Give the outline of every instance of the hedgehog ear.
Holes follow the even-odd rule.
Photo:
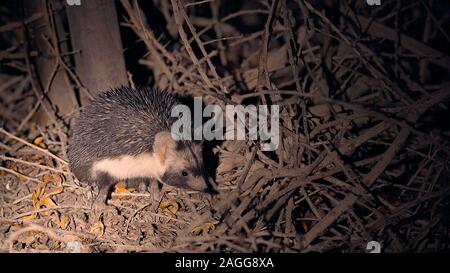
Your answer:
[[[153,148],[155,153],[157,154],[162,165],[165,161],[167,156],[167,151],[170,149],[175,149],[176,145],[175,141],[172,137],[170,132],[167,132],[163,131],[165,132],[160,132],[156,134]]]

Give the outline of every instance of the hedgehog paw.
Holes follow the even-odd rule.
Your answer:
[[[147,184],[143,182],[141,182],[138,187],[138,191],[141,193],[145,193],[147,190]]]

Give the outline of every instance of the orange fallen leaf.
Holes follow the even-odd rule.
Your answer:
[[[32,194],[32,200],[35,207],[37,203],[43,198],[47,198],[47,199],[51,196],[62,192],[63,191],[62,182],[64,181],[64,177],[60,175],[61,176],[55,176],[48,174],[44,174],[43,179],[42,177],[43,182],[38,186]],[[47,192],[45,191],[48,184],[52,182],[56,183],[58,187]],[[44,201],[44,203],[48,203],[48,201]]]
[[[35,209],[47,208],[56,207],[56,205],[53,201],[53,200],[47,197],[42,197],[44,198],[40,198],[35,204],[34,203]],[[44,215],[47,216],[51,214],[51,211],[45,211],[40,213]]]
[[[51,195],[45,193],[46,186],[48,182],[44,182],[39,185],[32,194],[31,198],[33,203],[34,209],[39,210],[37,209],[55,207],[56,205],[53,200],[48,197]],[[51,211],[45,211],[40,213],[43,214],[41,215],[47,216],[51,214]],[[29,218],[25,218],[26,219],[34,219],[38,216],[36,215],[30,215]],[[24,220],[24,218],[20,219]]]
[[[134,192],[134,189],[129,188],[131,189],[126,188],[126,183],[124,182],[120,182],[116,184],[115,187],[114,193],[120,196],[121,198],[120,194],[126,194]]]
[[[197,236],[201,234],[206,234],[210,232],[210,231],[215,229],[215,225],[209,222],[201,226],[197,227],[195,227],[192,231],[193,234]]]
[[[45,186],[50,183],[56,184],[57,188],[53,189],[50,191],[46,192],[44,196],[47,197],[61,193],[63,191],[63,187],[62,185],[65,181],[65,177],[62,175],[56,175],[48,174],[44,174],[42,179],[45,185]]]
[[[52,174],[48,173],[43,175],[43,179],[42,179],[44,183],[53,183],[57,185],[59,185],[65,182],[65,177],[62,175]]]
[[[120,189],[118,188],[125,189],[126,187],[126,183],[122,181],[120,182],[119,182],[115,185],[115,189]]]
[[[209,223],[209,222],[205,224],[203,228],[203,231],[206,233],[215,229],[215,225],[211,223]]]
[[[33,142],[33,144],[34,144],[40,147],[41,148],[46,149],[46,146],[43,140],[43,137],[41,136],[37,137],[36,137]]]
[[[52,175],[48,173],[47,173],[42,176],[42,180],[45,184],[50,183],[54,180],[54,179],[53,175]]]
[[[34,214],[28,215],[21,217],[19,218],[23,221],[26,221],[33,220],[37,218],[37,213],[32,213]]]
[[[42,185],[38,186],[32,194],[31,199],[32,197],[33,204],[36,204],[42,196],[45,190],[45,185],[40,184]]]
[[[45,194],[45,197],[50,197],[50,196],[58,194],[62,192],[63,191],[63,187],[59,187],[57,188],[56,188],[50,191]]]
[[[66,230],[67,229],[70,222],[70,217],[66,215],[61,215],[60,220],[59,218],[60,222],[60,228],[64,230]]]
[[[176,214],[179,210],[179,205],[177,202],[173,201],[162,201],[159,206],[162,210],[163,213],[168,216],[173,218],[177,218]]]
[[[102,237],[104,233],[104,225],[101,221],[97,221],[91,228],[90,233],[91,233],[97,237]]]
[[[46,149],[46,146],[43,140],[43,137],[41,136],[36,137],[33,141],[33,145],[34,143],[35,145],[40,147],[44,149]]]

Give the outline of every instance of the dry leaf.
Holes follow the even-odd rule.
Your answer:
[[[70,217],[66,215],[61,215],[60,220],[59,218],[60,222],[60,228],[64,230],[66,230],[67,229],[70,222]]]
[[[209,223],[209,222],[205,224],[203,228],[204,233],[209,233],[207,232],[211,231],[215,229],[215,225],[211,223]]]
[[[33,220],[37,218],[37,213],[33,213],[33,214],[21,217],[19,218],[23,221],[26,221]]]
[[[62,192],[63,191],[63,187],[62,186],[57,188],[56,188],[50,191],[45,194],[45,197],[50,197],[50,196],[58,194]]]
[[[128,197],[130,196],[119,196],[122,194],[128,194],[134,192],[134,189],[127,189],[126,187],[126,183],[124,182],[120,182],[115,185],[115,187],[114,194],[117,195],[118,198],[123,198]]]
[[[34,143],[35,145],[40,147],[44,149],[46,149],[46,146],[44,142],[43,143],[43,138],[42,136],[38,136],[40,137],[36,137],[33,141],[33,145]]]
[[[177,202],[173,201],[162,201],[159,206],[162,210],[163,213],[168,216],[173,218],[177,218],[176,213],[177,213],[179,209],[179,205]]]
[[[63,184],[65,181],[65,177],[63,175],[59,174],[44,174],[43,177],[43,182],[46,183],[53,183],[57,185]]]
[[[45,184],[50,183],[54,181],[54,179],[53,175],[52,175],[48,173],[47,173],[43,175],[42,180]]]
[[[59,175],[53,174],[55,175],[49,174],[44,174],[43,179],[42,179],[46,187],[47,184],[52,183],[56,185],[58,187],[50,191],[46,192],[44,196],[47,197],[61,193],[63,190],[63,186],[61,185],[65,182],[65,178],[63,175],[57,174]]]
[[[196,236],[200,235],[201,234],[206,234],[210,231],[215,229],[215,225],[209,222],[207,224],[206,222],[203,226],[195,227],[192,231],[192,233]]]
[[[91,228],[90,233],[91,233],[97,237],[102,237],[104,233],[104,225],[101,221],[97,221]]]
[[[52,191],[52,192],[46,194],[45,191],[46,187],[50,180],[50,178],[45,175],[44,175],[43,179],[43,183],[40,184],[35,190],[32,194],[31,198],[33,203],[34,209],[36,209],[56,207],[56,205],[53,200],[48,197],[52,195],[58,193],[62,191],[62,187]],[[24,220],[28,220],[35,219],[37,216],[36,212],[35,214],[28,216],[23,217],[20,219]],[[51,211],[45,211],[40,213],[43,214],[41,215],[47,216],[51,214]]]
[[[63,175],[52,175],[52,182],[56,184],[57,187],[54,189],[45,193],[45,196],[48,197],[49,197],[53,195],[61,193],[63,191],[63,187],[62,184],[64,183],[65,179]]]
[[[122,181],[120,182],[118,182],[115,186],[116,191],[118,189],[126,189],[126,183]]]
[[[47,197],[42,197],[44,198],[40,198],[35,204],[34,203],[35,209],[40,209],[43,207],[48,208],[55,207],[56,205],[53,201],[53,200]],[[40,213],[44,215],[47,216],[51,214],[51,211],[45,211]]]
[[[31,199],[32,197],[33,204],[35,204],[39,201],[40,197],[42,197],[43,194],[45,189],[45,185],[40,184],[42,185],[38,186],[32,194]]]

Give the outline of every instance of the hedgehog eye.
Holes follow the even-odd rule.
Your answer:
[[[181,175],[182,173],[182,176],[187,176],[189,174],[185,171],[182,171]]]

